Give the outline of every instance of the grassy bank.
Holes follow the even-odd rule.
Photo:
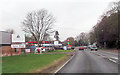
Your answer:
[[[5,73],[25,73],[32,72],[38,69],[41,69],[51,64],[57,60],[65,56],[65,54],[27,54],[26,56],[22,55],[17,56],[3,57],[2,60],[2,72]]]
[[[54,50],[56,51],[51,51],[47,53],[51,53],[54,52],[52,53],[59,52],[73,52],[75,50]]]

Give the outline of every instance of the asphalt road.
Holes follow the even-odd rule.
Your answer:
[[[100,53],[99,51],[95,51],[86,50],[82,51],[77,51],[73,58],[63,67],[56,73],[118,73],[118,64],[111,61],[107,58],[103,57],[104,56],[99,55]],[[112,54],[111,56],[113,56]],[[102,52],[101,53],[102,55]]]

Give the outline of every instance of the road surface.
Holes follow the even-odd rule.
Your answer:
[[[117,60],[117,54],[111,53],[111,54],[106,52],[100,51],[92,51],[88,50],[80,51],[78,50],[74,56],[65,66],[60,69],[57,73],[118,73],[118,64],[117,62],[113,62],[108,59],[111,57],[115,57]]]

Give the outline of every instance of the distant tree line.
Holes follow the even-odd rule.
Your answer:
[[[119,20],[120,14],[119,10],[120,4],[120,2],[115,2],[117,3],[113,3],[113,7],[109,10],[103,14],[98,22],[93,28],[89,34],[89,38],[91,43],[97,42],[98,45],[102,47],[111,48],[120,48],[119,45],[120,47],[120,25],[119,27],[120,18]]]
[[[81,33],[77,36],[75,38],[76,42],[75,45],[78,46],[87,46],[88,44],[88,40],[89,42],[88,38],[88,34],[83,32]]]

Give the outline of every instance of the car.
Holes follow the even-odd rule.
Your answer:
[[[74,46],[70,47],[73,49],[76,47]]]
[[[41,47],[42,54],[44,51],[45,53],[45,47]]]
[[[87,49],[87,46],[84,46],[84,49]]]
[[[56,49],[52,46],[46,46],[45,49],[47,52],[50,51],[54,51]]]
[[[73,48],[71,47],[67,47],[67,50],[71,50]]]
[[[36,47],[35,52],[36,53],[40,53],[43,52],[41,53],[45,52],[45,47]]]
[[[93,50],[97,51],[98,49],[96,45],[92,45],[90,48],[92,52]]]
[[[80,46],[79,49],[80,50],[84,50],[84,46]]]
[[[66,50],[67,50],[67,46],[63,46],[63,49]]]

